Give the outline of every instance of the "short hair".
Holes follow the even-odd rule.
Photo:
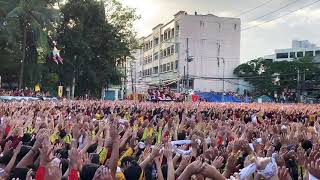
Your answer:
[[[92,180],[94,176],[96,171],[99,167],[99,165],[90,163],[91,164],[88,164],[84,165],[80,173],[80,179],[83,180]]]

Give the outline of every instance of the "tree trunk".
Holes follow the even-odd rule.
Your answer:
[[[21,66],[20,68],[19,83],[19,89],[22,89],[24,76],[24,66],[26,54],[26,47],[27,35],[27,31],[26,27],[23,27],[23,37],[22,52]]]
[[[74,97],[75,91],[75,84],[76,86],[75,80],[75,76],[73,76],[72,84],[71,95],[71,99],[73,100],[75,96]]]

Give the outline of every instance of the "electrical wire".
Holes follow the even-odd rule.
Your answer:
[[[246,28],[241,29],[241,31],[243,31],[255,28],[256,27],[258,27],[262,25],[276,20],[291,14],[298,11],[302,9],[304,9],[313,5],[319,2],[320,2],[320,0],[315,0],[317,1],[313,1],[313,2],[299,8],[295,10],[291,11],[287,13],[272,19],[256,25],[250,26]]]

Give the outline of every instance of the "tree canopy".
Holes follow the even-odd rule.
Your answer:
[[[68,0],[64,1],[52,0],[0,0],[0,4],[5,5],[0,7],[0,24],[7,24],[4,26],[0,26],[0,54],[1,64],[6,64],[0,67],[0,75],[7,76],[4,79],[9,82],[17,82],[17,77],[19,77],[19,70],[22,70],[24,85],[31,87],[37,83],[48,89],[56,88],[57,85],[71,86],[72,79],[75,78],[76,82],[76,94],[79,95],[90,92],[94,95],[99,95],[102,88],[115,84],[120,84],[122,76],[119,66],[124,63],[125,59],[131,55],[130,51],[136,48],[138,43],[135,38],[136,33],[133,29],[133,22],[140,17],[135,14],[135,10],[124,6],[118,0]],[[60,51],[60,55],[64,58],[63,64],[56,64],[52,59],[53,40],[57,42],[57,47]]]
[[[305,58],[296,59],[292,61],[274,61],[266,59],[260,58],[252,60],[246,63],[240,65],[234,70],[234,74],[248,82],[255,87],[255,91],[260,95],[267,94],[272,94],[275,92],[281,92],[286,89],[297,89],[297,83],[298,73],[301,81],[304,84],[305,88],[307,84],[313,82],[320,82],[319,76],[320,72],[319,66],[314,63],[314,57],[303,57]],[[310,91],[312,88],[310,85]]]

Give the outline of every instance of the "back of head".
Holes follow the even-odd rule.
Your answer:
[[[80,179],[83,180],[92,180],[94,176],[96,171],[99,167],[99,165],[95,164],[91,164],[93,163],[84,165],[80,173]]]
[[[138,164],[134,163],[132,164],[125,170],[124,171],[125,178],[129,180],[139,180],[140,176],[141,176],[142,170],[140,166]]]

